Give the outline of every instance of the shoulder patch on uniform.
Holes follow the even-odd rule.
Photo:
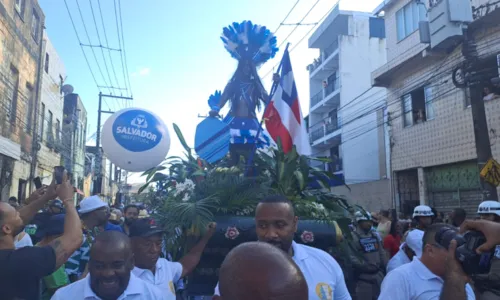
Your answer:
[[[497,245],[495,248],[494,256],[499,259],[500,259],[500,245]]]

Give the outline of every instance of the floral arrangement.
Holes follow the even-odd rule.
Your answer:
[[[163,164],[144,173],[148,182],[139,191],[155,185],[152,203],[157,203],[157,218],[170,234],[169,238],[171,247],[177,249],[191,236],[199,236],[207,224],[219,216],[253,216],[256,204],[261,199],[272,194],[283,194],[293,202],[298,216],[302,219],[315,220],[334,224],[342,232],[349,232],[349,225],[355,209],[344,199],[330,192],[329,183],[334,174],[310,167],[309,161],[313,158],[301,156],[293,149],[288,153],[284,153],[278,141],[278,149],[269,149],[265,152],[257,152],[252,170],[256,175],[251,177],[245,175],[245,165],[230,166],[228,160],[224,159],[216,164],[210,164],[194,156],[178,127],[174,124],[174,129],[186,152],[185,157],[169,157]],[[304,231],[299,235],[302,242],[311,244],[315,241],[314,232]],[[237,239],[240,233],[236,227],[227,227],[224,236],[231,240]],[[182,234],[177,234],[180,227]]]

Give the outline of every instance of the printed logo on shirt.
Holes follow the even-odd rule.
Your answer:
[[[329,285],[325,283],[318,283],[316,286],[315,290],[318,297],[322,300],[333,300],[333,291],[330,285]]]
[[[175,295],[176,293],[175,294],[175,289],[174,285],[172,281],[170,281],[169,284],[170,289],[173,294]]]
[[[376,252],[379,250],[379,246],[378,239],[374,237],[370,237],[368,238],[360,238],[360,240],[359,241],[363,251],[366,253]]]
[[[499,259],[500,259],[500,245],[497,245],[495,248],[494,256]]]

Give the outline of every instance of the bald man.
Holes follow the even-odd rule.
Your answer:
[[[232,250],[226,257],[220,269],[220,280],[219,284],[221,296],[215,296],[214,299],[231,300],[265,300],[269,299],[278,300],[308,300],[308,288],[304,276],[298,267],[289,256],[278,248],[267,243],[261,242],[250,242],[241,244]]]
[[[63,288],[58,290],[51,300],[73,299],[71,300],[96,299],[110,300],[119,299],[148,299],[155,300],[159,299],[163,300],[167,299],[158,288],[138,278],[131,273],[134,265],[133,255],[129,238],[123,233],[116,231],[106,231],[97,236],[90,250],[89,273],[85,278]]]

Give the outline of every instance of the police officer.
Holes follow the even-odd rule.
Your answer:
[[[479,300],[487,300],[500,299],[500,245],[497,245],[494,253],[488,253],[482,254],[480,262],[480,268],[487,274],[479,274],[473,277],[475,286],[479,291]],[[488,200],[483,202],[479,205],[477,213],[481,219],[487,220],[500,223],[500,202]]]
[[[432,210],[429,206],[425,205],[420,205],[416,207],[415,208],[413,214],[413,219],[415,220],[417,224],[416,228],[425,231],[426,228],[431,225],[433,220],[434,214]]]
[[[373,225],[371,215],[368,213],[356,212],[355,217],[357,227],[352,233],[352,246],[354,251],[349,255],[356,275],[356,299],[361,300],[376,300],[380,293],[380,287],[385,275],[385,269],[387,262],[387,258],[380,238],[372,229]]]

